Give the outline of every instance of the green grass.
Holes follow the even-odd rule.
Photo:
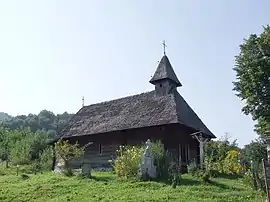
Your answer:
[[[46,173],[35,175],[29,175],[28,179],[23,178],[22,175],[17,176],[11,173],[7,175],[0,175],[0,201],[13,201],[11,202],[22,201],[28,202],[35,201],[51,202],[72,201],[80,202],[87,201],[120,201],[133,201],[138,202],[145,201],[159,201],[163,202],[170,201],[184,202],[195,201],[227,201],[238,202],[250,201],[255,202],[263,201],[260,192],[255,192],[250,188],[243,185],[239,180],[225,179],[214,179],[212,183],[208,184],[198,181],[188,175],[184,175],[180,186],[174,189],[169,185],[163,183],[153,182],[130,182],[118,181],[114,175],[110,173],[94,173],[92,179],[84,179],[77,176],[71,177],[66,177],[58,174],[50,173]]]

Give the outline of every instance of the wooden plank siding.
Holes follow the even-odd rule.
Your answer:
[[[160,140],[164,143],[165,149],[172,153],[179,165],[184,165],[188,164],[192,160],[198,158],[198,149],[199,143],[188,134],[195,132],[188,128],[178,124],[179,125],[170,125],[158,127],[153,127],[114,132],[77,137],[70,140],[70,142],[74,142],[78,141],[79,144],[83,145],[89,142],[93,142],[93,144],[87,147],[84,155],[82,159],[70,161],[69,165],[74,168],[79,168],[82,163],[90,163],[94,167],[103,167],[109,164],[108,161],[114,158],[117,150],[120,145],[137,145],[144,144],[147,139],[156,140]],[[102,150],[100,153],[100,145]]]

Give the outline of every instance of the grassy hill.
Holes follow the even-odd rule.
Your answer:
[[[92,179],[84,179],[77,176],[71,177],[67,177],[51,173],[47,173],[35,175],[29,175],[30,179],[24,179],[21,175],[17,176],[13,174],[4,175],[0,173],[0,201],[13,201],[11,202],[22,201],[28,202],[35,201],[57,202],[66,201],[84,202],[93,201],[124,201],[134,201],[138,202],[147,201],[159,201],[164,202],[168,201],[187,202],[208,201],[219,202],[223,201],[242,202],[249,201],[256,202],[262,201],[262,197],[260,192],[255,192],[250,188],[243,185],[240,180],[224,179],[214,179],[212,183],[206,184],[195,179],[188,175],[184,175],[180,186],[174,189],[169,185],[163,183],[153,182],[128,182],[118,181],[114,175],[110,173],[94,173]]]

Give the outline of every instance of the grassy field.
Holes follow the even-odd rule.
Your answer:
[[[78,202],[89,201],[134,201],[138,202],[145,201],[175,201],[179,202],[200,201],[227,201],[238,202],[250,201],[255,202],[263,201],[260,192],[255,192],[250,188],[243,185],[240,180],[224,179],[214,179],[212,183],[206,184],[196,180],[188,175],[184,175],[180,186],[174,189],[169,185],[163,183],[151,182],[124,182],[118,181],[114,175],[110,173],[94,173],[92,179],[84,179],[77,176],[71,177],[67,177],[51,173],[43,173],[45,174],[31,175],[28,178],[21,175],[17,176],[13,174],[4,175],[0,176],[0,201],[26,201],[24,202],[39,201],[47,202],[54,201],[74,201]]]

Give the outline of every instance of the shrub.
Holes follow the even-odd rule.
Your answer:
[[[242,179],[241,179],[243,183],[244,184],[252,187],[253,185],[253,179],[252,172],[249,168],[247,172],[245,172],[245,173]]]
[[[63,160],[64,161],[64,165],[63,170],[65,175],[69,176],[73,175],[72,171],[73,170],[68,167],[68,162],[73,159],[80,158],[81,158],[84,153],[84,149],[90,144],[87,144],[83,147],[81,147],[78,143],[72,144],[69,143],[68,140],[64,141],[63,140],[59,140],[55,145],[55,149],[56,157]]]
[[[194,161],[192,161],[187,167],[188,173],[194,176],[199,169],[199,168],[196,162]]]
[[[223,162],[224,166],[224,173],[228,174],[232,174],[237,175],[235,174],[240,174],[244,169],[241,165],[239,161],[240,152],[239,152],[235,150],[231,150],[227,152],[227,155]]]
[[[171,154],[167,151],[166,152],[163,143],[159,140],[151,143],[151,151],[153,155],[154,159],[154,164],[156,165],[157,171],[157,178],[161,179],[166,180],[172,179],[175,172],[176,172],[174,166],[175,168],[175,165]]]
[[[194,176],[202,180],[202,181],[207,183],[210,182],[210,172],[206,170],[197,170],[194,174]]]
[[[10,150],[10,154],[11,160],[14,165],[19,164],[19,165],[28,164],[30,163],[31,157],[30,152],[31,154],[31,144],[29,139],[22,139],[18,141],[17,141]]]
[[[51,170],[53,161],[52,149],[51,148],[48,148],[44,149],[44,150],[40,152],[39,157],[40,166],[42,170]]]
[[[139,169],[139,166],[142,160],[142,155],[144,151],[144,148],[142,147],[136,146],[125,146],[127,147],[121,146],[120,145],[119,150],[116,151],[116,158],[113,162],[112,160],[112,165],[116,174],[119,178],[123,178],[128,179],[137,177]]]
[[[213,178],[220,176],[222,174],[217,170],[208,170],[208,171],[210,175],[210,177],[214,177]]]

